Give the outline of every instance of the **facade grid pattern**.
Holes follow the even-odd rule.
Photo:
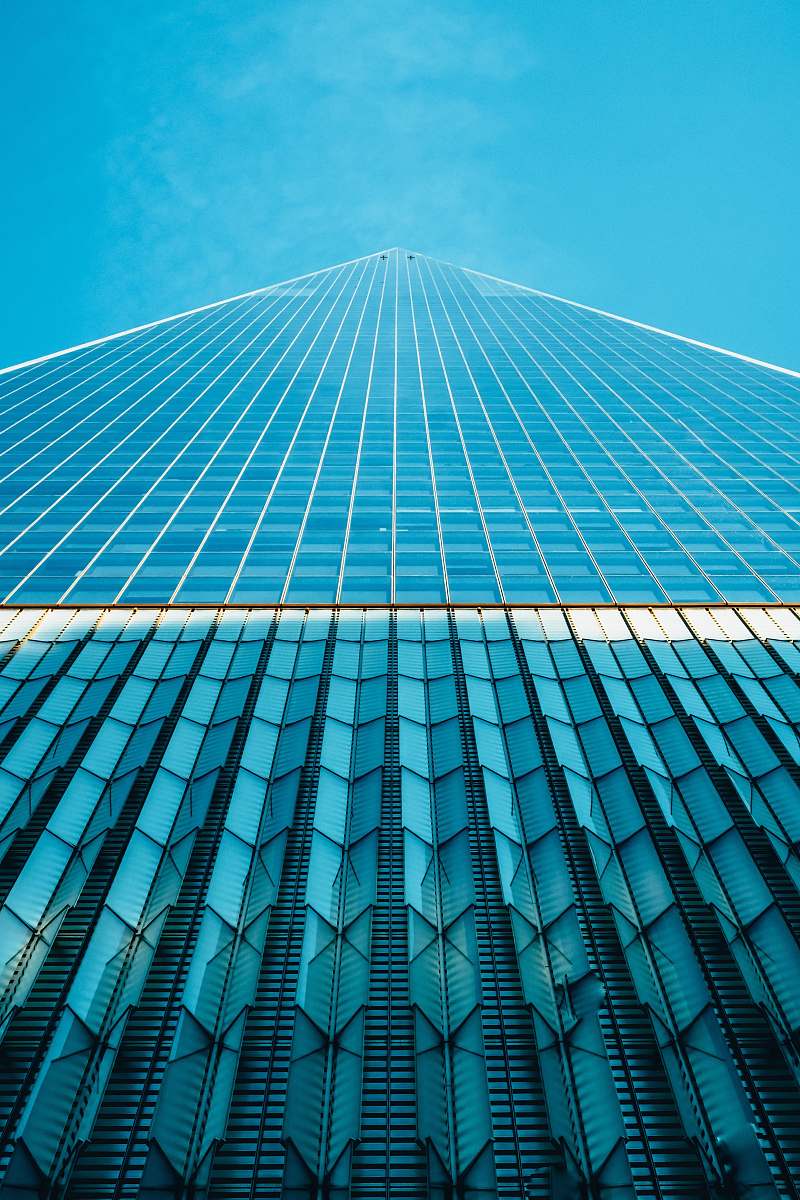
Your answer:
[[[421,256],[395,249],[0,374],[0,593],[10,603],[314,602],[790,602],[800,600],[800,434],[796,417],[800,386],[797,376]]]
[[[800,378],[797,374],[405,250],[394,248],[0,372],[0,1200],[775,1200],[800,1200],[800,612]]]

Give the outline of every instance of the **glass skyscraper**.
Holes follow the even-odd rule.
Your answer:
[[[0,1199],[343,1200],[799,1197],[800,1184],[800,614],[800,375],[410,251],[391,249],[0,372]]]

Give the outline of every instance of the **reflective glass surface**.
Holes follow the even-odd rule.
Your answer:
[[[734,601],[800,600],[800,382],[794,375],[404,250],[392,249],[0,374],[0,596],[11,602],[353,602]]]

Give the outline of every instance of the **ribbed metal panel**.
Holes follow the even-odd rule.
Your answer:
[[[800,858],[800,620],[792,608],[435,607],[3,610],[0,614],[0,1121],[0,1194],[3,1198],[276,1200],[592,1196],[601,1198],[792,1197],[800,1194]]]

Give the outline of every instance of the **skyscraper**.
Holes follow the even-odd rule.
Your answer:
[[[0,373],[0,947],[0,1197],[305,1198],[766,1197],[800,1195],[800,617],[800,378],[796,373],[397,248],[307,275]]]

